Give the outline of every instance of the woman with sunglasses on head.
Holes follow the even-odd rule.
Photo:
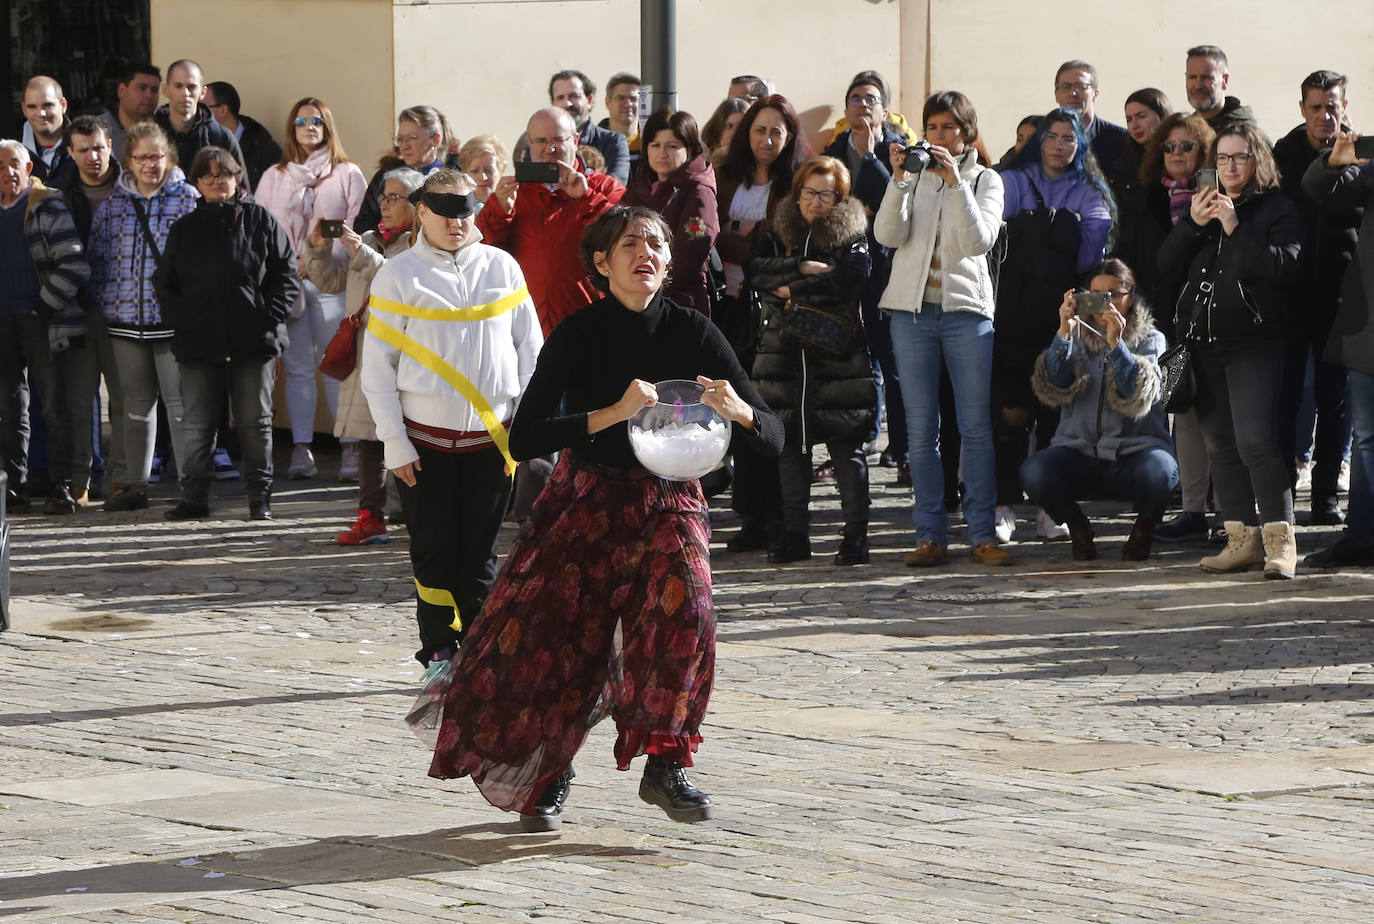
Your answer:
[[[1192,197],[1188,213],[1174,227],[1158,253],[1161,273],[1184,282],[1177,303],[1176,326],[1193,347],[1191,368],[1197,385],[1194,405],[1212,464],[1214,489],[1225,520],[1227,545],[1219,554],[1201,559],[1202,569],[1218,573],[1263,568],[1267,578],[1293,578],[1296,566],[1292,489],[1277,430],[1277,406],[1283,348],[1282,325],[1304,233],[1298,212],[1279,188],[1279,175],[1267,137],[1251,122],[1237,122],[1219,130],[1213,151],[1219,186],[1201,186]]]
[[[444,114],[434,107],[426,105],[415,105],[402,110],[397,117],[396,130],[389,152],[381,157],[377,169],[368,185],[366,195],[353,223],[354,230],[361,234],[377,228],[382,217],[379,202],[386,172],[401,167],[410,167],[425,176],[442,166],[459,168],[459,154],[454,153],[458,140],[452,131]]]
[[[1086,140],[1077,111],[1063,107],[1049,112],[1010,168],[1001,174],[1004,186],[1004,218],[1007,223],[1007,256],[1002,264],[996,298],[992,392],[998,501],[994,519],[999,541],[1011,540],[1016,521],[1012,505],[1022,500],[1019,468],[1029,452],[1032,425],[1038,450],[1050,445],[1058,414],[1038,401],[1029,385],[1034,364],[1059,327],[1058,309],[1063,293],[1104,256],[1115,216],[1113,198]],[[1044,540],[1068,537],[1067,527],[1052,521],[1041,510],[1036,517],[1037,534]]]
[[[1159,251],[1173,227],[1188,214],[1197,185],[1197,168],[1210,163],[1215,131],[1197,114],[1174,113],[1161,120],[1146,142],[1135,181],[1122,194],[1117,253],[1137,272],[1137,290],[1154,305],[1174,306],[1183,280],[1162,276],[1158,268]],[[1208,536],[1206,505],[1212,471],[1196,413],[1191,409],[1174,414],[1175,437],[1182,498],[1182,512],[1156,529],[1156,538],[1167,543]],[[1164,322],[1172,342],[1185,332],[1172,329],[1172,309]]]
[[[255,192],[256,201],[268,209],[286,230],[301,266],[302,288],[288,325],[288,342],[283,358],[286,379],[285,392],[293,446],[288,472],[289,479],[311,478],[318,474],[311,448],[316,412],[316,369],[347,308],[343,294],[327,294],[308,279],[303,263],[312,230],[320,220],[351,222],[361,208],[367,185],[360,168],[348,159],[335,128],[332,112],[320,99],[309,96],[296,102],[287,121],[287,138],[281,163],[264,173]],[[339,480],[349,482],[358,478],[358,452],[356,440],[343,441]],[[337,416],[340,382],[326,376],[323,384],[332,419]],[[336,240],[333,249],[342,253],[343,245]]]
[[[89,289],[106,319],[124,401],[125,419],[110,422],[123,428],[128,483],[114,493],[103,506],[106,511],[146,509],[157,425],[156,404],[160,396],[166,407],[173,453],[178,467],[185,464],[180,368],[172,351],[173,328],[164,315],[152,281],[172,224],[195,209],[198,198],[177,164],[177,150],[156,122],[138,122],[126,132],[122,170],[114,188],[93,216],[89,247],[91,270]]]
[[[1149,557],[1154,529],[1179,481],[1166,413],[1159,399],[1161,381],[1157,358],[1166,350],[1166,337],[1156,329],[1147,302],[1137,291],[1131,267],[1113,257],[1090,269],[1087,293],[1102,300],[1080,304],[1073,289],[1065,292],[1059,310],[1060,325],[1050,346],[1038,357],[1032,384],[1038,398],[1048,406],[1060,409],[1059,425],[1049,447],[1030,455],[1020,469],[1026,492],[1053,519],[1068,526],[1075,561],[1097,558],[1093,528],[1076,500],[1104,495],[1133,502],[1137,517],[1122,551],[1123,560],[1140,561]]]

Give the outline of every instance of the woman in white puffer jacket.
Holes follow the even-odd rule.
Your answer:
[[[933,94],[925,104],[922,117],[930,162],[920,173],[910,174],[902,167],[907,150],[894,145],[891,154],[893,175],[874,223],[874,236],[880,244],[894,248],[890,280],[878,306],[891,314],[891,338],[907,418],[917,546],[905,559],[908,566],[932,566],[946,563],[948,515],[939,445],[941,359],[950,371],[962,444],[963,506],[974,561],[991,565],[1008,564],[1010,556],[998,543],[994,527],[996,493],[992,425],[989,411],[995,298],[986,255],[994,246],[1002,223],[1003,183],[996,172],[979,164],[973,144],[978,135],[975,109],[963,94],[949,91]]]

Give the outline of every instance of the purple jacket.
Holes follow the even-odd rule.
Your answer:
[[[1045,206],[1067,209],[1079,215],[1083,238],[1078,252],[1077,269],[1081,274],[1103,258],[1112,224],[1111,212],[1103,193],[1086,180],[1069,171],[1053,179],[1045,175],[1037,162],[1026,167],[1007,170],[1001,174],[1004,186],[1004,220],[1022,211],[1033,210],[1039,206],[1031,182],[1043,198]]]

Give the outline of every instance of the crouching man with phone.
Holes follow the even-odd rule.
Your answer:
[[[1161,402],[1158,357],[1166,348],[1165,336],[1156,329],[1150,309],[1136,292],[1134,272],[1120,259],[1107,259],[1091,269],[1088,292],[1066,292],[1059,310],[1060,326],[1049,348],[1038,357],[1032,379],[1033,392],[1047,406],[1061,409],[1060,423],[1050,446],[1029,456],[1019,470],[1026,493],[1052,517],[1068,526],[1074,560],[1096,559],[1093,528],[1076,500],[1105,497],[1133,502],[1137,517],[1121,553],[1124,560],[1145,560],[1151,551],[1154,529],[1179,481],[1166,412]]]

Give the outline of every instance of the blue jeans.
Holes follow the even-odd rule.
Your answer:
[[[1095,458],[1070,447],[1059,445],[1031,454],[1020,468],[1021,479],[1027,494],[1058,524],[1084,515],[1076,500],[1100,497],[1131,501],[1138,516],[1153,521],[1160,520],[1179,480],[1177,461],[1170,452],[1160,449],[1148,449],[1121,456],[1114,461]]]
[[[945,313],[940,305],[924,304],[920,313],[892,312],[890,331],[906,416],[910,450],[909,459],[915,496],[913,517],[918,543],[928,540],[946,546],[948,522],[939,441],[941,356],[948,368],[954,391],[958,427],[962,440],[963,508],[972,546],[995,540],[994,519],[996,492],[993,432],[989,407],[993,350],[992,321],[968,310]]]
[[[1374,376],[1351,368],[1348,374],[1348,404],[1354,431],[1354,439],[1351,452],[1351,466],[1346,531],[1350,539],[1366,546],[1374,544]]]

